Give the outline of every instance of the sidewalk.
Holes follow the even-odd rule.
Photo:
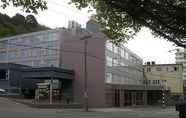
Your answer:
[[[53,102],[51,105],[48,101],[40,102],[34,102],[34,100],[32,99],[23,99],[9,98],[9,99],[14,101],[18,103],[20,103],[26,105],[30,107],[37,108],[52,109],[65,108],[72,109],[70,108],[74,109],[78,109],[82,108],[82,105],[77,103],[72,103],[68,104],[60,102]]]

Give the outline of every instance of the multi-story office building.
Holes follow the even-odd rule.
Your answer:
[[[106,77],[107,90],[106,92],[107,104],[111,106],[121,106],[134,105],[139,105],[146,104],[146,94],[147,94],[143,87],[143,72],[142,59],[134,53],[128,49],[122,44],[119,46],[117,46],[107,41],[106,46],[106,50],[105,54],[106,60],[106,69],[105,67]]]
[[[161,90],[161,88],[156,86],[152,87],[143,85],[143,74],[142,59],[128,49],[121,45],[118,47],[106,41],[108,38],[98,31],[93,21],[89,21],[86,30],[78,29],[64,29],[64,28],[45,31],[15,36],[1,39],[0,44],[0,63],[6,63],[0,70],[1,78],[6,78],[6,74],[9,79],[7,79],[0,81],[0,88],[2,88],[3,83],[5,80],[8,87],[36,89],[35,85],[39,82],[43,82],[47,81],[52,77],[58,85],[59,92],[63,94],[62,97],[70,96],[71,101],[78,103],[84,103],[85,88],[87,85],[88,95],[88,100],[89,106],[94,107],[117,106],[137,105],[148,104],[148,90]],[[86,55],[87,81],[86,85],[84,76],[85,68],[85,57]],[[20,64],[26,66],[15,65],[13,64]],[[28,85],[32,83],[32,87]],[[18,83],[16,84],[10,84],[12,83]],[[18,72],[14,70],[19,70]]]
[[[122,44],[120,46],[116,46],[113,44],[107,41],[106,46],[106,83],[111,84],[117,84],[134,85],[142,85],[143,83],[143,68],[142,64],[143,62],[141,58],[134,53],[128,49]]]
[[[87,49],[87,86],[89,101],[89,106],[94,107],[101,107],[105,106],[105,42],[105,38],[103,34],[97,32],[95,33],[88,33],[85,30],[77,29],[78,30],[61,28],[62,29],[57,29],[38,32],[21,35],[14,36],[12,37],[2,38],[0,42],[0,63],[5,63],[0,70],[1,72],[2,78],[0,82],[0,88],[7,89],[13,88],[18,89],[24,87],[27,89],[36,89],[35,85],[42,82],[49,81],[52,76],[55,82],[57,81],[60,88],[58,88],[59,92],[61,91],[63,97],[67,96],[74,102],[83,104],[84,100],[85,81],[84,74],[84,49],[85,45],[84,44],[85,40],[88,40]],[[19,64],[24,65],[29,67],[26,68],[19,65],[13,65],[15,64]],[[81,40],[89,34],[90,38]],[[28,86],[29,82],[31,84],[36,84],[33,86]],[[71,71],[72,68],[75,73],[74,75]],[[16,71],[18,76],[14,76]],[[7,79],[6,75],[10,77],[10,79]],[[25,76],[25,71],[28,72]],[[13,84],[15,82],[18,84]],[[4,86],[5,82],[7,84]]]

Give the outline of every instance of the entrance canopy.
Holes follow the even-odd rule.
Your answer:
[[[69,70],[61,68],[51,67],[42,67],[38,68],[25,69],[21,72],[23,72],[22,76],[24,79],[28,78],[32,78],[32,79],[36,78],[40,79],[45,78],[52,78],[50,77],[61,79],[67,79],[71,80],[74,79],[74,72],[73,70]]]

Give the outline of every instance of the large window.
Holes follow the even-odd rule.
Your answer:
[[[28,57],[28,50],[20,50],[20,56],[21,58]]]
[[[108,56],[106,58],[106,65],[112,67],[112,58]]]
[[[129,59],[129,55],[127,51],[125,54],[127,61]]]
[[[113,66],[119,66],[119,60],[116,58],[114,58],[113,61]]]
[[[112,48],[114,49],[114,53],[118,53],[118,48],[119,47],[115,46]]]
[[[125,51],[122,47],[121,49],[121,56],[124,57],[125,57]]]
[[[40,56],[40,49],[38,48],[33,48],[32,51],[32,56],[35,57]]]
[[[160,67],[156,67],[156,71],[162,71],[162,68]]]
[[[112,73],[106,73],[106,83],[112,83]]]
[[[48,51],[48,55],[57,55],[57,51],[52,49],[49,49]]]
[[[112,43],[108,42],[106,44],[106,48],[111,51],[112,51],[113,47],[112,48]]]
[[[8,52],[8,59],[16,59],[16,52],[15,51],[12,51]]]
[[[32,65],[33,66],[37,67],[40,66],[41,62],[40,60],[33,60]]]
[[[6,49],[8,46],[8,41],[1,41],[0,44],[0,48],[2,49]]]
[[[5,60],[7,59],[7,56],[5,51],[1,51],[0,54],[0,60],[4,61]]]
[[[50,66],[57,66],[57,60],[49,59],[50,60],[46,60],[47,65]]]

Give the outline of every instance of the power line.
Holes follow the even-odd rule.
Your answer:
[[[53,1],[49,3],[52,3],[54,5],[65,8],[66,9],[71,9],[69,10],[73,11],[78,14],[82,16],[87,16],[83,13],[80,13],[80,12],[76,10],[66,6],[62,4],[60,4],[54,1]]]

